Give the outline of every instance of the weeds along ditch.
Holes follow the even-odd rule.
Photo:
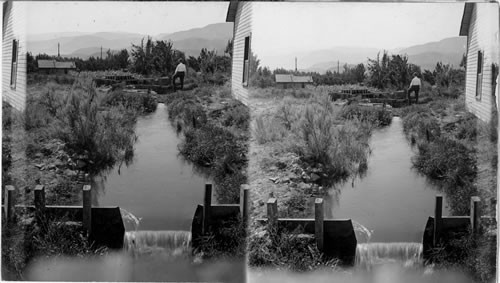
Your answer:
[[[366,171],[370,153],[369,140],[374,129],[391,124],[392,114],[388,109],[363,106],[356,104],[341,107],[334,104],[327,93],[318,93],[305,97],[299,97],[290,90],[284,90],[283,98],[279,100],[276,107],[270,107],[255,116],[252,127],[254,141],[271,156],[260,161],[259,170],[287,171],[281,174],[286,177],[275,178],[279,184],[283,178],[283,188],[276,191],[276,196],[282,204],[279,213],[280,217],[297,218],[307,217],[307,208],[309,196],[325,194],[329,188],[354,176],[361,175]],[[313,238],[303,237],[298,230],[293,233],[269,232],[260,225],[253,223],[255,232],[252,232],[248,239],[249,264],[254,267],[275,267],[298,271],[308,271],[318,269],[335,269],[340,263],[336,260],[325,258],[317,249]],[[267,94],[262,94],[257,98],[268,98]],[[254,190],[263,190],[257,186]]]
[[[489,124],[480,121],[473,115],[465,111],[463,97],[458,99],[440,99],[426,105],[415,105],[401,109],[404,132],[411,144],[417,148],[416,154],[412,159],[413,166],[430,180],[445,193],[453,215],[470,215],[470,197],[480,195],[483,204],[482,211],[488,211],[486,204],[492,195],[496,195],[496,185],[478,182],[479,174],[478,166],[482,164],[494,168],[493,179],[496,175],[497,157],[496,149],[497,133],[495,124],[497,123],[495,115]],[[489,282],[494,278],[496,271],[496,232],[490,232],[491,227],[477,237],[473,237],[470,233],[457,234],[453,236],[453,240],[435,249],[432,255],[432,260],[439,268],[457,268],[468,271],[479,282]],[[489,153],[480,155],[480,151]]]
[[[92,76],[81,76],[73,79],[73,83],[58,84],[56,80],[49,79],[28,85],[26,106],[23,112],[14,111],[7,103],[3,102],[3,149],[10,154],[2,155],[4,185],[13,184],[18,190],[16,197],[18,203],[33,203],[32,189],[38,184],[44,184],[46,193],[46,201],[48,205],[73,205],[78,202],[81,194],[76,185],[81,175],[92,175],[113,167],[117,163],[126,162],[133,157],[134,144],[137,138],[134,132],[134,125],[138,115],[154,111],[157,104],[151,94],[129,94],[119,89],[109,93],[101,92],[92,85]],[[102,248],[90,245],[78,225],[63,225],[64,221],[47,219],[46,224],[41,226],[28,213],[18,213],[16,222],[9,224],[2,222],[2,260],[9,277],[22,280],[25,267],[35,256],[76,255],[86,255],[104,253]],[[15,154],[16,160],[11,159]]]
[[[240,102],[230,96],[230,92],[224,87],[201,87],[189,92],[177,92],[167,96],[166,101],[170,120],[179,133],[183,134],[184,138],[179,147],[180,153],[197,167],[204,169],[214,181],[219,203],[239,203],[240,186],[248,182],[246,178],[249,122],[250,117],[248,108]]]
[[[255,120],[254,136],[258,144],[271,146],[279,153],[292,152],[300,158],[299,166],[309,174],[315,174],[311,181],[323,187],[328,187],[351,176],[361,173],[366,169],[369,152],[369,139],[374,128],[391,124],[392,115],[388,110],[381,108],[374,108],[355,105],[350,105],[342,108],[333,104],[327,94],[313,95],[306,99],[298,99],[287,96],[274,111],[257,116]]]

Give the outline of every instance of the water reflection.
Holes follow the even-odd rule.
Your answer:
[[[203,202],[203,191],[205,183],[210,182],[206,175],[202,174],[189,162],[179,155],[178,146],[181,142],[168,118],[167,107],[163,104],[159,104],[157,109],[154,113],[138,118],[136,125],[136,133],[139,138],[135,146],[135,153],[131,163],[124,163],[125,166],[117,166],[110,171],[93,177],[93,184],[96,197],[94,205],[106,206],[107,205],[118,206],[125,209],[137,217],[142,218],[140,230],[189,230],[196,206]]]
[[[395,116],[391,125],[374,131],[370,143],[372,151],[364,177],[359,176],[350,182],[345,182],[330,189],[325,198],[325,204],[326,218],[350,218],[364,225],[368,230],[373,231],[371,241],[378,242],[421,242],[423,233],[423,228],[428,217],[433,215],[435,196],[439,192],[434,185],[412,168],[411,158],[414,154],[402,131],[402,120]],[[442,214],[449,214],[446,203]]]

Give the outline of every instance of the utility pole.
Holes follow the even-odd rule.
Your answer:
[[[339,61],[338,59],[338,62],[337,73],[340,74]]]
[[[295,57],[295,72],[297,72],[297,57]]]
[[[102,61],[102,45],[101,47],[101,53],[100,51],[101,55],[100,56]]]
[[[58,58],[60,58],[60,43],[58,43]]]

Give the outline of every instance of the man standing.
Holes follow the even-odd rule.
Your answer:
[[[177,90],[176,85],[176,78],[179,78],[180,80],[180,88],[182,91],[183,87],[184,79],[186,71],[186,67],[183,63],[182,59],[180,59],[174,73],[173,78],[173,83],[174,91],[176,91]]]
[[[412,80],[408,89],[407,97],[408,101],[408,105],[411,105],[411,97],[410,99],[411,92],[415,92],[415,98],[416,102],[414,103],[418,104],[418,96],[421,85],[421,81],[418,77],[418,75],[416,72],[413,74],[414,78]]]

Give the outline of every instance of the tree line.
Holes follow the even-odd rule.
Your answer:
[[[121,70],[126,69],[139,74],[147,76],[167,76],[173,73],[179,60],[183,60],[189,69],[204,74],[229,73],[231,69],[232,45],[232,40],[228,41],[224,54],[220,55],[214,50],[213,51],[202,48],[198,57],[190,56],[186,59],[185,53],[179,50],[175,49],[171,41],[154,40],[150,37],[142,39],[139,45],[132,44],[129,52],[126,48],[116,52],[108,50],[103,57],[96,57],[92,56],[87,59],[72,57],[61,57],[44,54],[40,54],[33,56],[29,51],[27,54],[27,64],[28,72],[34,72],[38,70],[37,61],[43,59],[50,60],[54,60],[66,62],[70,61],[74,62],[78,71],[92,71]]]
[[[260,61],[256,55],[252,54],[251,81],[252,86],[264,88],[275,85],[275,74],[292,74],[300,76],[311,76],[315,85],[332,85],[355,84],[363,84],[380,89],[406,89],[409,85],[414,73],[418,74],[420,78],[432,85],[444,88],[448,88],[453,85],[463,84],[465,77],[465,64],[463,60],[459,68],[455,68],[451,65],[438,62],[433,71],[427,70],[423,72],[419,66],[408,62],[408,56],[399,54],[390,55],[384,50],[382,54],[378,53],[376,58],[372,59],[369,58],[367,64],[359,64],[352,66],[345,64],[341,70],[329,70],[325,73],[297,71],[278,68],[272,71],[270,68],[260,66]]]

